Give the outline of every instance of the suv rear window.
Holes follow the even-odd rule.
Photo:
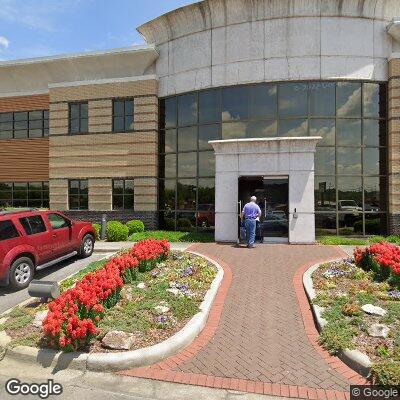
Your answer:
[[[0,241],[2,241],[14,238],[19,237],[19,235],[16,228],[11,220],[7,220],[5,221],[0,221]]]
[[[32,235],[44,232],[46,231],[46,227],[44,222],[41,216],[37,215],[38,216],[33,216],[21,218],[19,220],[25,231],[27,235]]]

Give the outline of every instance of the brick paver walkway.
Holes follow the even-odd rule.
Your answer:
[[[289,389],[294,388],[295,394],[300,393],[300,387],[322,393],[314,398],[324,398],[331,390],[333,399],[341,397],[337,393],[349,390],[350,381],[341,373],[346,373],[350,377],[354,373],[341,363],[320,349],[316,343],[317,337],[309,309],[301,283],[302,272],[298,269],[323,261],[344,256],[337,246],[313,246],[263,245],[251,250],[234,246],[210,243],[194,245],[190,249],[220,261],[228,265],[232,275],[231,285],[220,289],[226,293],[218,293],[225,301],[214,305],[221,308],[217,317],[210,315],[207,331],[196,343],[178,355],[149,369],[135,369],[124,372],[129,375],[160,378],[186,383],[202,384],[207,385],[209,378],[213,377],[212,387],[234,387],[236,383],[243,383],[243,389],[239,385],[238,390],[253,391],[255,387],[263,388],[270,384],[270,392],[290,396]],[[299,301],[303,309],[307,308],[308,316],[301,312]],[[301,397],[313,398],[309,393]]]

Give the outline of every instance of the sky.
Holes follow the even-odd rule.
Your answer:
[[[91,51],[98,51],[140,44],[144,44],[144,40],[136,30],[138,26],[171,10],[195,2],[194,0],[0,0],[0,61]]]

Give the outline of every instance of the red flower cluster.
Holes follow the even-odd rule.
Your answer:
[[[390,269],[391,273],[395,275],[400,276],[400,247],[390,243],[382,242],[380,243],[374,244],[364,249],[356,249],[354,253],[355,260],[358,265],[362,265],[365,261],[368,256],[371,258],[382,267],[386,267]]]
[[[136,244],[129,252],[111,259],[103,268],[88,274],[72,288],[66,291],[49,305],[49,311],[43,323],[44,332],[53,347],[60,348],[65,351],[74,351],[86,345],[97,332],[96,326],[103,316],[105,308],[109,308],[115,305],[119,298],[119,293],[124,283],[124,277],[127,271],[136,268],[141,264],[150,260],[155,261],[167,256],[170,250],[169,241],[145,240]]]

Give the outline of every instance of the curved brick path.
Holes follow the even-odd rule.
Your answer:
[[[339,361],[321,350],[315,342],[316,334],[311,315],[303,316],[309,312],[301,284],[301,269],[321,261],[344,256],[338,247],[330,246],[313,246],[261,245],[254,249],[239,248],[235,246],[210,243],[193,245],[190,249],[218,260],[230,266],[224,270],[232,272],[231,286],[225,281],[217,299],[206,328],[194,344],[180,354],[150,368],[137,368],[123,374],[217,387],[234,387],[246,391],[269,392],[282,395],[292,395],[289,389],[294,388],[294,397],[317,398],[343,398],[340,392],[347,391],[351,382],[341,374],[353,375],[356,380],[360,378]],[[299,300],[306,312],[300,310]],[[305,394],[300,396],[301,387]]]

